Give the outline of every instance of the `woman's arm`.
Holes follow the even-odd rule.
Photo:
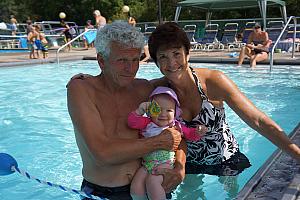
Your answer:
[[[249,126],[268,139],[278,147],[288,153],[300,162],[300,151],[299,147],[290,140],[286,135],[279,125],[277,124],[264,113],[257,108],[255,106],[237,87],[226,75],[219,71],[212,71],[207,85],[209,90],[215,95],[213,96],[219,96],[218,100],[226,102],[242,120],[246,122]]]

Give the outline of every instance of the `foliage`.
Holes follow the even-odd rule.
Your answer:
[[[0,22],[9,22],[10,15],[15,15],[18,22],[25,22],[28,16],[34,21],[51,20],[58,20],[58,16],[59,12],[65,12],[67,16],[66,20],[75,22],[80,25],[84,25],[87,19],[94,19],[92,14],[95,9],[100,10],[102,15],[107,18],[108,21],[119,19],[126,19],[127,16],[122,13],[122,6],[127,5],[130,7],[130,14],[136,18],[137,22],[144,22],[157,21],[158,15],[158,0],[64,0],[62,1],[54,0],[0,0]],[[214,13],[213,12],[212,19],[241,18],[247,18],[260,17],[259,9],[253,10],[240,10],[222,11]],[[182,0],[161,0],[162,12],[162,19],[169,21],[174,19],[174,16],[177,2]],[[184,8],[179,19],[186,20],[205,19],[205,12],[190,8]],[[287,8],[287,12],[289,16],[292,15],[299,16],[299,0],[286,0]],[[268,10],[267,17],[280,17],[280,12],[278,8],[273,8]]]

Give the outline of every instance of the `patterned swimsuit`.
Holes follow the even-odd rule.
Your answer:
[[[244,169],[251,166],[248,159],[244,154],[240,153],[238,144],[235,138],[231,132],[225,118],[225,112],[224,108],[216,108],[209,100],[202,88],[198,78],[192,68],[191,68],[193,76],[197,85],[200,94],[202,99],[202,103],[201,112],[191,121],[181,120],[184,124],[190,127],[194,127],[198,124],[203,124],[208,128],[208,132],[198,141],[186,141],[188,149],[187,157],[186,170],[187,173],[202,173],[218,175],[235,175],[239,173]]]

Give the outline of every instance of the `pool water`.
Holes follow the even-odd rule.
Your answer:
[[[80,72],[96,75],[101,71],[95,61],[81,61],[70,63],[63,63],[59,66],[51,64],[0,69],[0,86],[0,152],[8,153],[14,156],[18,162],[20,168],[41,179],[79,190],[82,181],[81,170],[82,165],[79,152],[75,141],[72,124],[67,110],[66,99],[66,84],[71,76]],[[200,64],[193,64],[193,67],[207,67],[221,70],[230,77],[254,104],[270,116],[289,134],[299,122],[300,108],[300,71],[289,72],[285,69],[275,70],[271,75],[265,70],[254,70],[243,68],[237,69],[230,65]],[[174,199],[211,199],[216,200],[233,199],[239,191],[275,149],[275,146],[251,129],[243,122],[226,105],[227,120],[240,145],[241,150],[249,157],[252,165],[237,177],[219,177],[207,175],[188,175],[185,180],[175,192]],[[80,199],[76,196],[60,190],[39,184],[35,181],[30,180],[15,173],[11,175],[0,177],[0,200],[23,199],[41,200],[64,199]],[[159,70],[153,65],[142,65],[137,76],[149,79],[161,77]]]
[[[20,53],[29,52],[29,50],[25,49],[0,49],[0,53]]]

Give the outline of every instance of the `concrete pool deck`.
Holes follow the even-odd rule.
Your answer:
[[[29,59],[29,53],[25,52],[21,53],[0,53],[0,67],[4,67],[26,65],[38,64],[49,63],[53,63],[57,62],[56,59],[56,50],[54,49],[49,51],[49,59]],[[225,51],[191,51],[191,55],[190,62],[205,63],[214,63],[231,64],[236,65],[238,57],[230,57],[231,52],[223,50]],[[59,53],[59,58],[60,62],[66,61],[79,60],[85,59],[88,60],[96,60],[95,54],[96,55],[95,49],[87,49],[89,50],[77,48],[72,50],[71,52],[63,52],[63,51]],[[291,53],[274,53],[274,65],[291,65],[295,66],[300,65],[300,52],[295,52],[295,58],[291,58]],[[263,64],[264,65],[269,65],[269,61],[267,59],[266,61],[258,63],[259,65]],[[249,65],[249,60],[245,59],[244,63],[245,67]]]
[[[241,191],[237,197],[237,199],[265,199],[300,200],[300,163],[298,163],[285,153],[277,150],[274,153],[249,181]],[[0,53],[0,67],[9,67],[31,65],[50,63],[56,63],[56,50],[49,50],[49,59],[28,59],[29,53]],[[237,65],[237,58],[229,57],[232,52],[224,51],[192,51],[191,54],[190,62],[209,63],[219,63]],[[95,49],[84,50],[86,49],[74,49],[70,52],[61,52],[59,55],[60,62],[82,60],[84,59],[89,60],[96,60],[96,54]],[[300,70],[300,52],[295,52],[295,58],[291,58],[291,53],[286,53],[274,54],[274,68],[279,67],[279,65],[290,65]],[[290,135],[291,139],[300,147],[300,123]],[[270,61],[266,61],[258,64],[264,64],[267,68]],[[245,66],[249,66],[249,60],[244,61]]]

